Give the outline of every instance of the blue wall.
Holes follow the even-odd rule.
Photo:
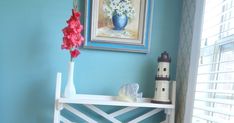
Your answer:
[[[62,34],[61,29],[66,26],[65,22],[71,14],[72,0],[22,0],[18,1],[14,0],[1,0],[0,3],[0,100],[0,123],[52,123],[53,113],[55,82],[56,72],[61,71],[64,75],[63,81],[66,80],[66,72],[69,56],[67,52],[60,49],[62,38]],[[116,95],[119,88],[122,84],[132,82],[138,82],[140,85],[140,90],[143,91],[145,97],[152,97],[154,89],[154,81],[156,62],[156,58],[165,50],[169,52],[172,58],[171,73],[173,79],[175,79],[176,63],[179,33],[182,0],[155,0],[151,46],[151,50],[149,54],[142,54],[118,52],[103,51],[82,49],[80,55],[75,64],[75,83],[78,93]],[[84,6],[84,1],[81,0],[80,6]]]

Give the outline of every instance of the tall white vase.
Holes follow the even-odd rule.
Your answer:
[[[74,73],[73,75],[74,71],[74,62],[69,62],[68,65],[68,74],[67,78],[68,76],[66,86],[65,88],[64,97],[72,97],[76,95],[76,90],[74,84],[73,77]]]

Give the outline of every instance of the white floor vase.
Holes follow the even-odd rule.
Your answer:
[[[73,78],[74,72],[74,62],[69,62],[68,65],[68,72],[67,81],[64,94],[64,97],[72,97],[76,95],[76,90],[74,84]]]

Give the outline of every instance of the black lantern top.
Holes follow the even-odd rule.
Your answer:
[[[171,59],[169,55],[165,50],[163,53],[162,52],[160,57],[158,57],[158,62],[171,62]]]

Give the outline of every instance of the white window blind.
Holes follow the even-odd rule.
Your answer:
[[[199,68],[198,66],[197,80],[193,112],[192,123],[234,123],[234,0],[205,0],[205,6],[204,17],[202,35],[200,49]]]

